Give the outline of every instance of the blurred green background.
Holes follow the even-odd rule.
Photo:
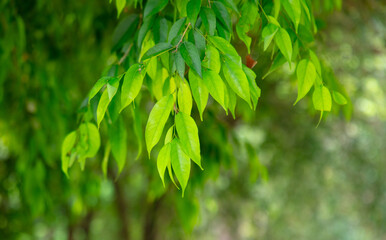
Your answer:
[[[105,1],[81,1],[5,0],[0,3],[0,239],[242,239],[386,239],[386,5],[384,1],[343,1],[342,10],[319,16],[318,23],[321,28],[314,47],[322,60],[333,68],[337,79],[345,86],[353,105],[351,117],[335,108],[316,129],[319,115],[308,106],[312,104],[309,97],[293,107],[292,102],[296,97],[296,83],[291,71],[286,66],[263,80],[258,80],[262,93],[256,113],[251,112],[243,105],[238,106],[238,117],[235,121],[222,113],[218,115],[218,106],[211,106],[199,127],[205,171],[193,170],[186,196],[182,199],[178,190],[170,186],[163,190],[157,173],[155,161],[144,156],[134,162],[135,150],[131,152],[124,171],[117,180],[113,170],[105,180],[100,167],[103,151],[95,159],[91,159],[83,172],[78,168],[72,169],[71,178],[67,179],[60,169],[60,147],[65,134],[76,128],[77,110],[89,90],[111,60],[111,36],[118,22],[114,6]],[[262,75],[257,66],[257,76]],[[135,146],[128,146],[130,152]]]

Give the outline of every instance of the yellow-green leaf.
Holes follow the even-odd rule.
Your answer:
[[[189,179],[191,163],[189,157],[185,154],[180,145],[179,139],[175,138],[171,143],[171,164],[175,174],[179,182],[182,189],[182,196],[184,196],[184,193]]]
[[[180,87],[178,91],[178,106],[180,111],[185,113],[189,115],[191,114],[192,106],[192,95],[188,84],[185,79],[182,81],[181,82]]]
[[[158,172],[162,181],[164,187],[165,187],[164,178],[165,171],[167,166],[170,164],[171,160],[171,143],[166,143],[161,149],[158,155],[157,160],[157,166]]]
[[[201,122],[203,119],[203,113],[207,104],[209,92],[203,80],[192,71],[189,71],[189,80],[192,93],[193,97],[195,101],[200,114]]]
[[[137,64],[133,64],[126,73],[122,84],[121,103],[121,107],[120,111],[121,111],[129,105],[137,96],[141,89],[144,77],[146,73],[146,69],[144,69],[141,65]]]
[[[317,76],[315,68],[313,63],[306,59],[304,59],[299,62],[296,72],[298,81],[298,95],[294,105],[300,100],[308,93],[315,81],[316,76]]]
[[[165,96],[158,101],[154,106],[150,113],[148,121],[146,126],[145,133],[145,139],[148,153],[150,158],[150,153],[152,149],[158,142],[162,134],[164,127],[173,108],[174,104],[174,100],[173,95],[168,95],[170,96]]]
[[[340,93],[336,91],[333,91],[333,97],[334,101],[338,104],[343,105],[347,104],[347,101],[345,97]]]
[[[209,69],[207,70],[204,69],[203,74],[203,81],[206,87],[213,98],[223,107],[225,111],[227,111],[227,107],[225,105],[225,101],[224,90],[225,86],[223,81],[219,75],[215,72]]]
[[[202,169],[201,164],[200,146],[198,134],[198,129],[196,124],[194,120],[188,115],[180,111],[176,116],[175,120],[176,128],[178,135],[180,139],[180,144],[185,153]]]
[[[292,43],[289,35],[285,29],[284,28],[280,28],[275,35],[275,42],[281,52],[290,64],[291,64],[292,54]]]

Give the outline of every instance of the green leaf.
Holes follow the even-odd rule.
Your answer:
[[[164,187],[165,187],[164,178],[165,171],[167,166],[171,163],[171,143],[166,143],[161,149],[158,155],[157,160],[157,166],[158,172],[162,181]]]
[[[226,29],[226,30],[230,32],[232,31],[232,27],[231,18],[228,11],[224,5],[223,3],[217,1],[213,1],[212,6],[212,8],[217,18],[223,25]]]
[[[220,56],[218,50],[214,47],[210,45],[207,45],[205,53],[205,57],[202,62],[202,66],[203,66],[214,71],[214,72],[219,73],[221,68]]]
[[[89,104],[91,100],[102,88],[112,77],[108,76],[106,76],[101,78],[95,83],[95,84],[92,88],[89,93],[88,102]]]
[[[173,108],[174,104],[174,100],[173,95],[168,95],[170,96],[165,96],[160,99],[154,106],[150,113],[147,123],[145,131],[145,139],[148,153],[150,158],[150,153],[152,149],[158,142],[162,134],[164,127]]]
[[[224,4],[224,6],[225,6],[231,9],[237,13],[238,14],[240,14],[238,9],[236,5],[233,0],[218,0]],[[250,2],[246,2],[246,3],[243,4],[245,5],[249,5]]]
[[[231,61],[225,57],[224,60],[222,67],[224,76],[232,90],[243,99],[252,107],[250,99],[250,93],[249,84],[246,76],[243,70],[242,71],[242,67]]]
[[[145,17],[153,15],[159,12],[168,4],[168,0],[148,0],[144,9],[144,18],[147,18]]]
[[[322,85],[318,86],[315,86],[313,96],[313,103],[315,110],[324,111],[330,111],[331,109],[331,96],[329,91],[328,88]]]
[[[94,157],[99,149],[100,145],[100,136],[97,128],[94,124],[90,123],[84,123],[80,125],[79,130],[79,140],[76,148],[76,152],[78,153],[80,159],[90,158]]]
[[[173,134],[174,126],[171,126],[167,132],[165,138],[164,143],[165,145],[173,140]]]
[[[133,103],[131,110],[132,108],[133,122],[134,128],[134,132],[136,136],[138,144],[138,152],[136,158],[136,160],[138,160],[142,152],[143,144],[143,138],[142,125],[142,121],[140,112],[138,108],[139,107],[134,104]]]
[[[232,91],[228,84],[226,84],[226,88],[228,96],[229,101],[228,102],[228,107],[231,112],[234,119],[235,119],[236,115],[235,117],[235,111],[237,102],[237,98],[236,94]]]
[[[234,47],[227,41],[223,38],[216,36],[208,36],[208,40],[221,52],[221,54],[225,55],[234,62],[241,66],[241,58],[238,54]]]
[[[175,63],[177,72],[181,78],[182,79],[184,78],[185,72],[185,62],[181,55],[180,51],[178,50],[175,54]]]
[[[268,23],[264,28],[262,32],[262,37],[264,40],[264,52],[268,48],[276,33],[279,29],[280,28],[276,25],[271,23]]]
[[[162,54],[172,49],[174,47],[169,43],[158,43],[158,44],[151,48],[143,55],[141,60],[144,61],[152,57],[161,55]]]
[[[209,92],[202,79],[192,71],[189,71],[189,80],[192,93],[193,97],[195,100],[198,109],[200,114],[201,122],[203,119],[202,115],[204,111],[207,104]]]
[[[291,65],[292,53],[292,43],[289,35],[285,29],[284,28],[280,28],[276,34],[275,36],[275,40],[276,44],[280,50],[283,55]]]
[[[100,124],[103,119],[107,109],[110,102],[109,98],[108,93],[107,91],[104,91],[99,101],[97,109],[97,124],[99,129]]]
[[[249,1],[248,1],[243,4],[241,11],[241,16],[237,24],[236,25],[236,31],[240,39],[244,42],[247,47],[248,53],[250,53],[250,47],[252,39],[252,38],[247,35],[247,34],[252,28],[254,24],[258,19],[258,11],[257,4],[255,4]]]
[[[204,37],[196,30],[189,32],[194,34],[189,34],[189,36],[193,35],[193,39],[194,41],[189,41],[193,43],[194,42],[194,44],[196,47],[199,53],[200,59],[201,61],[204,58],[205,54],[206,45],[206,41],[205,37]]]
[[[109,125],[108,132],[108,134],[110,142],[112,154],[114,157],[117,163],[118,167],[118,175],[122,171],[126,161],[127,153],[127,135],[126,128],[123,121],[122,117],[120,117],[118,121],[116,123]]]
[[[182,19],[177,20],[173,25],[170,30],[168,36],[168,42],[171,43],[171,41],[183,31],[186,20],[186,18],[182,18]]]
[[[300,1],[298,0],[290,0],[286,1],[281,1],[282,5],[283,3],[284,8],[288,14],[291,20],[294,24],[296,32],[298,31],[298,26],[300,22],[301,16],[301,8]]]
[[[192,96],[188,83],[184,79],[181,83],[180,87],[178,91],[178,105],[180,112],[183,112],[189,115],[191,114],[192,106]]]
[[[146,72],[146,69],[142,66],[138,64],[135,64],[130,67],[126,73],[122,84],[121,103],[121,107],[120,112],[130,104],[132,103],[139,93],[141,89]]]
[[[158,17],[154,23],[152,30],[153,34],[153,38],[155,43],[164,42],[166,42],[168,33],[169,32],[169,28],[167,20],[164,18]]]
[[[194,27],[199,13],[200,11],[201,4],[201,0],[191,0],[187,3],[186,8],[186,10],[188,18],[192,26],[193,27]]]
[[[185,42],[181,44],[180,48],[180,52],[182,57],[188,66],[192,69],[201,77],[202,77],[201,62],[199,55],[199,53],[195,45],[190,42]]]
[[[201,18],[206,30],[207,31],[209,35],[214,35],[214,34],[216,27],[216,17],[212,9],[210,8],[202,7],[200,14]]]
[[[146,18],[144,18],[143,23],[138,32],[137,45],[138,48],[141,49],[142,44],[145,37],[148,32],[154,23],[154,16],[150,16]]]
[[[171,164],[175,174],[181,186],[182,190],[182,196],[184,196],[184,193],[189,179],[190,171],[190,165],[191,165],[189,157],[185,154],[180,145],[179,139],[175,138],[171,143]]]
[[[103,119],[109,104],[116,93],[118,89],[119,83],[120,78],[113,78],[107,83],[107,87],[106,89],[103,93],[99,101],[97,109],[97,123],[99,129],[100,124]]]
[[[119,23],[115,29],[112,36],[112,52],[113,52],[120,49],[126,42],[134,36],[138,26],[139,20],[139,18],[137,14],[130,14],[130,15],[123,18]]]
[[[347,100],[346,99],[342,94],[337,91],[333,91],[333,97],[334,101],[338,104],[343,105],[347,104]]]
[[[204,69],[203,74],[203,81],[209,92],[214,99],[223,107],[226,112],[227,108],[225,104],[225,100],[224,91],[225,86],[223,81],[219,75],[215,72],[209,69],[207,70]]]
[[[244,65],[243,66],[243,70],[246,75],[249,85],[252,102],[255,110],[257,106],[258,100],[261,94],[261,90],[260,89],[257,85],[255,79],[256,79],[256,75],[253,70]]]
[[[309,50],[309,52],[310,58],[315,67],[317,72],[319,76],[322,76],[321,65],[319,60],[315,53],[311,50]]]
[[[316,76],[316,71],[314,65],[311,61],[304,59],[298,63],[296,74],[297,74],[298,82],[298,95],[294,105],[300,100],[308,93],[315,81],[317,74]]]
[[[178,135],[180,139],[180,144],[185,153],[202,169],[201,164],[200,146],[197,126],[194,120],[188,115],[182,112],[180,112],[176,115],[175,120],[176,128]]]
[[[283,55],[279,52],[273,61],[273,62],[269,70],[262,78],[263,79],[283,65],[286,61]]]
[[[117,16],[118,19],[122,11],[126,4],[126,0],[116,0]]]
[[[68,178],[68,168],[70,164],[71,151],[75,145],[76,141],[77,135],[76,131],[72,131],[74,132],[70,132],[65,138],[62,144],[61,152],[62,170],[66,175]]]
[[[108,141],[105,148],[104,156],[102,162],[102,171],[105,178],[107,178],[108,167],[108,163],[111,149],[110,143]]]

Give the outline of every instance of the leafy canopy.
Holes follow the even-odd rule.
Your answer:
[[[258,86],[255,72],[251,69],[256,63],[252,58],[254,49],[260,49],[271,54],[271,65],[264,78],[286,63],[296,73],[298,93],[295,104],[305,97],[312,89],[312,102],[315,109],[322,113],[331,110],[332,99],[338,104],[345,105],[348,101],[344,90],[328,72],[331,72],[310,48],[318,31],[314,16],[313,2],[309,0],[276,1],[238,0],[221,0],[217,1],[185,0],[178,1],[150,0],[143,5],[141,1],[116,0],[117,16],[122,18],[113,35],[112,51],[117,57],[115,62],[109,65],[108,69],[92,88],[88,96],[78,129],[68,134],[63,142],[62,151],[62,169],[68,175],[68,169],[76,160],[84,167],[86,158],[93,158],[101,145],[98,129],[104,121],[108,131],[106,160],[109,155],[110,147],[120,173],[124,167],[127,156],[127,145],[126,126],[122,116],[127,108],[131,109],[134,126],[138,141],[138,157],[142,152],[142,122],[138,108],[145,112],[147,117],[144,138],[149,158],[152,158],[152,150],[159,144],[161,148],[158,154],[156,167],[163,183],[165,185],[164,175],[167,168],[171,180],[177,179],[183,195],[187,186],[191,170],[191,160],[202,170],[206,160],[201,158],[200,140],[197,124],[198,118],[205,122],[205,110],[210,97],[222,107],[226,114],[230,112],[235,119],[237,104],[247,104],[252,111],[256,109],[260,95],[265,93]],[[141,100],[144,95],[150,95],[155,104],[149,112],[141,108]],[[235,49],[234,43],[238,38],[243,43],[249,60],[244,62],[245,56]],[[126,7],[129,13],[122,13]],[[166,129],[169,129],[162,142]],[[198,117],[194,108],[198,110]]]

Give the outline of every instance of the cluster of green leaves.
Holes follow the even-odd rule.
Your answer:
[[[256,109],[261,92],[256,83],[256,75],[250,65],[246,66],[230,40],[238,38],[245,44],[248,54],[255,45],[251,43],[264,45],[264,51],[272,51],[272,64],[266,76],[287,62],[291,68],[295,64],[298,83],[298,95],[295,104],[305,96],[314,87],[312,99],[314,108],[320,111],[322,119],[323,112],[331,110],[331,91],[336,104],[347,104],[345,92],[335,79],[329,75],[329,69],[322,64],[312,49],[313,36],[317,31],[311,0],[271,1],[244,0],[240,1],[224,0],[215,1],[187,0],[180,1],[148,0],[145,5],[139,4],[141,14],[131,13],[121,20],[114,33],[112,50],[119,57],[101,79],[96,82],[83,106],[84,112],[79,129],[69,134],[63,143],[62,152],[63,170],[65,174],[76,158],[84,167],[84,159],[95,155],[100,145],[98,130],[104,118],[108,128],[108,142],[103,163],[105,173],[110,150],[117,162],[120,172],[123,169],[127,155],[126,151],[127,141],[125,124],[121,116],[126,108],[130,108],[132,112],[134,127],[138,141],[138,157],[141,153],[143,137],[140,114],[136,113],[140,105],[143,92],[148,92],[156,102],[149,115],[146,125],[144,137],[149,158],[152,150],[160,141],[166,129],[168,129],[157,159],[157,168],[163,184],[166,168],[172,182],[176,184],[174,175],[177,179],[183,195],[188,182],[191,166],[191,160],[202,169],[199,134],[192,108],[195,102],[201,121],[204,121],[204,113],[210,96],[222,107],[227,115],[229,110],[235,119],[236,104],[240,99],[252,109]],[[119,16],[126,5],[138,7],[137,1],[127,1],[117,0],[116,4]],[[175,17],[171,19],[170,9]]]

